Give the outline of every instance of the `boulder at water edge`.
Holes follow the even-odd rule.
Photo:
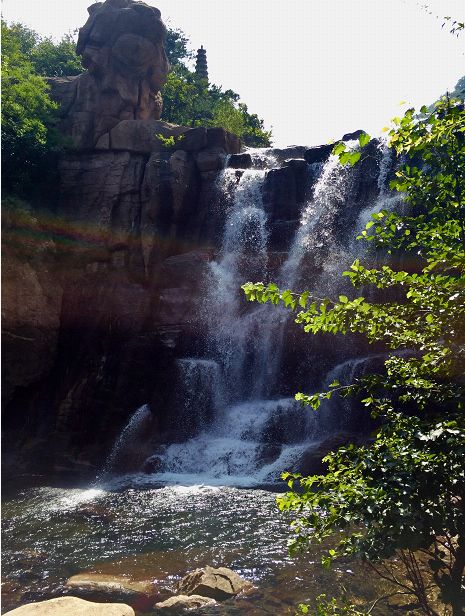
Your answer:
[[[217,605],[214,599],[196,595],[177,595],[166,600],[155,604],[155,608],[166,613],[175,612],[176,614],[180,610],[189,610],[198,609],[204,607]]]
[[[222,567],[218,568],[213,568],[207,565],[205,568],[197,569],[185,576],[177,585],[177,593],[188,595],[199,595],[203,597],[209,597],[219,601],[232,597],[242,591],[252,589],[252,584],[242,578],[230,569]]]
[[[3,616],[104,616],[135,616],[134,610],[128,605],[115,603],[109,604],[102,604],[90,602],[76,597],[62,597],[54,599],[25,605],[8,612]]]
[[[111,600],[116,601],[121,601],[128,604],[138,611],[149,611],[155,602],[161,598],[152,582],[148,581],[133,581],[125,577],[91,573],[80,573],[69,578],[66,583],[66,587],[72,589],[73,595],[99,601]]]

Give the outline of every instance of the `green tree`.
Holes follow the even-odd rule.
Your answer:
[[[76,44],[72,36],[69,34],[63,36],[57,44],[50,38],[43,38],[38,40],[37,43],[30,52],[30,59],[36,72],[40,75],[47,77],[57,77],[78,75],[84,71],[80,58],[76,53]]]
[[[2,126],[2,178],[4,191],[25,194],[34,187],[35,183],[45,179],[54,167],[54,156],[62,148],[62,141],[55,126],[56,122],[55,113],[57,106],[49,97],[49,88],[44,78],[38,75],[30,58],[36,39],[31,31],[15,24],[11,27],[2,21],[2,108],[1,112]]]
[[[345,274],[355,288],[372,286],[390,291],[397,301],[368,302],[364,297],[312,298],[310,291],[298,294],[269,285],[248,283],[242,286],[249,301],[281,303],[297,312],[296,319],[308,333],[353,333],[364,334],[370,343],[384,343],[390,351],[383,374],[369,374],[344,387],[335,381],[327,392],[295,395],[298,400],[317,409],[323,399],[356,394],[381,424],[373,444],[345,447],[327,457],[328,475],[306,477],[294,474],[285,475],[291,491],[278,499],[280,508],[295,512],[293,549],[331,537],[335,543],[324,558],[326,564],[339,557],[359,556],[401,593],[413,595],[422,613],[438,616],[435,597],[450,607],[453,616],[464,614],[465,524],[465,377],[465,116],[463,102],[445,97],[430,111],[423,107],[419,116],[410,108],[403,118],[395,118],[388,145],[407,160],[390,185],[403,194],[409,210],[404,213],[384,211],[374,214],[360,238],[374,243],[390,254],[412,254],[413,271],[396,270],[388,264],[376,269],[367,269],[357,260]],[[334,148],[343,163],[355,163],[363,154],[363,149],[350,153],[342,143]],[[367,135],[360,136],[360,147],[367,143]]]
[[[187,71],[187,67],[186,63],[192,60],[194,56],[193,52],[188,49],[189,40],[181,29],[168,28],[166,41],[165,44],[165,49],[169,61],[172,66],[183,66]]]
[[[234,134],[239,136],[243,136],[245,132],[245,123],[244,116],[240,109],[235,107],[233,103],[227,100],[223,99],[216,104],[213,111],[213,116],[210,122],[212,126],[220,126]]]
[[[162,92],[163,100],[163,119],[168,122],[194,127],[198,126],[221,127],[239,136],[246,145],[257,147],[271,145],[272,132],[266,130],[263,121],[255,114],[250,114],[246,105],[240,102],[240,98],[238,94],[229,89],[224,91],[219,87],[213,84],[208,84],[188,68],[193,59],[194,55],[188,48],[188,39],[180,29],[169,29],[165,48],[172,68]]]

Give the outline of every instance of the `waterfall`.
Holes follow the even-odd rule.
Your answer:
[[[388,148],[385,141],[380,141],[378,147],[381,154],[381,158],[379,166],[379,172],[377,182],[378,192],[378,196],[374,204],[368,204],[368,207],[362,209],[359,214],[357,220],[357,230],[362,231],[370,220],[372,220],[372,214],[377,213],[383,209],[390,211],[396,209],[402,204],[403,200],[401,193],[394,192],[389,189],[389,184],[388,179],[394,164],[394,155],[392,149]]]
[[[205,281],[205,292],[200,311],[203,344],[198,357],[178,358],[179,434],[184,442],[158,443],[145,468],[159,482],[253,485],[276,481],[283,470],[291,470],[306,451],[334,432],[351,429],[351,405],[336,397],[322,405],[318,414],[303,408],[286,391],[283,375],[283,351],[286,347],[291,315],[283,308],[246,302],[239,286],[247,281],[276,280],[281,288],[312,291],[318,296],[336,296],[346,281],[341,281],[340,272],[359,255],[360,247],[352,238],[374,211],[393,204],[394,199],[386,184],[394,161],[384,145],[376,162],[378,173],[374,186],[379,196],[369,203],[354,201],[361,169],[340,165],[337,157],[331,155],[326,162],[308,165],[308,181],[314,184],[306,202],[302,204],[299,223],[287,254],[277,262],[269,245],[270,225],[262,196],[268,170],[286,162],[283,155],[275,156],[272,150],[251,150],[252,168],[243,170],[227,168],[220,172],[217,183],[227,210],[221,243],[216,259],[210,262]],[[351,347],[350,342],[334,351],[325,373],[312,346],[308,365],[302,360],[299,365],[299,386],[304,391],[323,391],[334,378],[346,384],[380,356],[363,356]],[[114,464],[129,441],[135,437],[145,412],[143,406],[135,414],[121,435],[110,457]],[[345,212],[348,222],[341,232],[340,219]],[[314,378],[315,367],[323,377]]]
[[[302,434],[311,435],[315,425],[315,417],[308,413],[303,413],[294,399],[260,400],[252,402],[245,402],[225,408],[219,415],[214,423],[196,437],[183,443],[170,444],[163,454],[161,466],[157,473],[157,479],[161,481],[191,482],[216,484],[251,485],[276,481],[289,462],[294,460],[306,450],[309,442],[302,442]]]
[[[133,413],[128,422],[116,440],[105,463],[99,478],[103,477],[108,474],[119,469],[122,464],[126,462],[125,457],[129,456],[139,448],[139,440],[148,424],[151,420],[152,414],[148,405],[144,404]]]
[[[318,257],[318,253],[327,248],[333,243],[332,235],[335,216],[346,199],[352,174],[350,168],[340,165],[338,157],[331,155],[321,171],[317,181],[311,198],[304,208],[301,217],[299,227],[291,247],[289,255],[282,268],[279,277],[279,285],[294,288],[297,281],[300,266],[304,256],[310,254],[314,257]]]
[[[222,366],[225,401],[230,402],[240,399],[251,385],[248,375],[248,366],[252,356],[257,354],[253,348],[257,330],[261,322],[255,317],[259,309],[255,308],[244,315],[244,300],[240,293],[240,286],[247,277],[251,275],[259,279],[265,276],[267,264],[267,217],[263,208],[262,195],[262,187],[265,177],[265,171],[252,169],[244,171],[235,189],[232,207],[225,224],[221,251],[218,260],[211,263],[204,309],[207,333],[208,350]],[[226,169],[220,181],[230,185],[231,170]]]
[[[303,208],[298,228],[286,259],[279,271],[277,278],[278,286],[283,289],[289,289],[299,291],[300,273],[302,261],[306,255],[311,254],[314,259],[323,258],[322,252],[327,251],[328,247],[334,245],[334,219],[346,200],[352,176],[349,169],[340,165],[339,160],[336,156],[331,155],[325,165],[318,164],[308,167],[311,175],[316,173],[318,178],[310,198]],[[267,376],[271,379],[275,379],[280,369],[285,330],[289,315],[287,310],[280,306],[273,307],[273,312],[268,321],[261,343],[268,357]],[[307,278],[304,286],[300,290],[314,290],[315,281]],[[263,379],[265,375],[260,373],[259,378]],[[275,347],[275,352],[271,353],[271,347]]]
[[[187,433],[194,434],[208,425],[216,415],[217,410],[221,407],[222,393],[222,384],[219,366],[216,361],[194,358],[184,358],[177,360],[180,376],[179,380],[180,384],[179,396],[182,409],[182,416],[183,428]]]

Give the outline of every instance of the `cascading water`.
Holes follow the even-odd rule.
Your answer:
[[[334,247],[334,238],[332,234],[335,216],[346,200],[351,178],[351,174],[347,168],[340,165],[337,157],[331,155],[324,166],[318,163],[309,168],[309,173],[316,174],[318,178],[311,197],[303,209],[298,228],[286,259],[277,275],[278,286],[283,289],[299,290],[299,273],[303,258],[310,254],[314,260],[323,262],[324,254],[330,245]],[[288,320],[288,311],[281,307],[276,307],[271,314],[264,332],[264,338],[261,343],[268,357],[267,376],[275,380],[280,369],[286,324]],[[314,290],[315,281],[307,278],[305,282],[305,290]],[[258,376],[263,379],[263,374]],[[273,347],[275,352],[271,353]]]
[[[152,414],[148,405],[146,403],[136,410],[116,440],[113,446],[100,475],[100,478],[111,472],[119,469],[121,465],[125,462],[125,458],[135,449],[137,449],[139,439],[140,439],[145,428],[152,418]]]
[[[179,377],[180,387],[178,394],[182,408],[182,420],[184,428],[191,434],[195,433],[204,428],[213,420],[222,404],[222,381],[220,373],[220,368],[217,362],[210,360],[194,358],[184,358],[177,361],[180,373]]]
[[[323,255],[334,242],[332,235],[334,218],[345,201],[352,176],[351,169],[340,165],[338,157],[331,155],[326,163],[322,168],[315,186],[312,197],[306,205],[302,213],[299,227],[291,247],[289,255],[282,268],[279,277],[279,285],[295,288],[301,263],[304,256],[310,254],[315,258]]]
[[[243,300],[238,291],[246,277],[251,275],[259,279],[265,275],[267,264],[267,219],[262,200],[262,187],[266,171],[258,170],[245,170],[234,190],[233,203],[225,224],[220,258],[210,264],[210,273],[204,311],[207,330],[207,340],[208,350],[222,366],[226,403],[246,398],[246,391],[252,386],[248,377],[250,356],[257,355],[253,347],[258,321],[252,316],[253,312],[244,315]],[[224,170],[221,179],[225,187],[230,188],[230,180],[233,170]]]
[[[201,356],[178,359],[179,388],[184,426],[192,437],[160,447],[153,457],[153,478],[163,482],[250,485],[274,482],[283,470],[292,469],[307,449],[335,431],[347,428],[348,415],[342,416],[334,402],[322,406],[318,414],[303,410],[281,385],[282,356],[289,320],[288,311],[267,305],[246,304],[239,287],[248,280],[276,280],[281,287],[299,290],[308,289],[319,295],[337,295],[341,284],[339,272],[356,257],[358,248],[351,239],[342,244],[337,225],[341,213],[347,205],[359,171],[340,165],[336,156],[330,156],[326,163],[309,165],[308,172],[316,180],[308,201],[303,204],[298,227],[286,257],[279,268],[270,266],[269,226],[268,215],[262,196],[267,170],[278,162],[270,152],[251,151],[254,168],[244,170],[224,169],[217,182],[225,199],[229,204],[219,257],[210,263],[202,312],[205,342]],[[358,203],[353,220],[353,237],[364,217],[369,215],[392,197],[387,188],[387,178],[393,163],[384,149],[378,169],[378,198],[375,203]],[[328,374],[327,379],[347,376],[346,371],[357,370],[367,359],[346,357],[351,349],[345,349],[346,354]],[[304,380],[301,389],[309,390]],[[306,375],[311,378],[311,366]]]

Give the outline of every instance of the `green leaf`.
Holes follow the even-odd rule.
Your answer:
[[[360,147],[363,147],[368,144],[370,140],[370,136],[366,133],[362,133],[359,137],[359,141]]]

